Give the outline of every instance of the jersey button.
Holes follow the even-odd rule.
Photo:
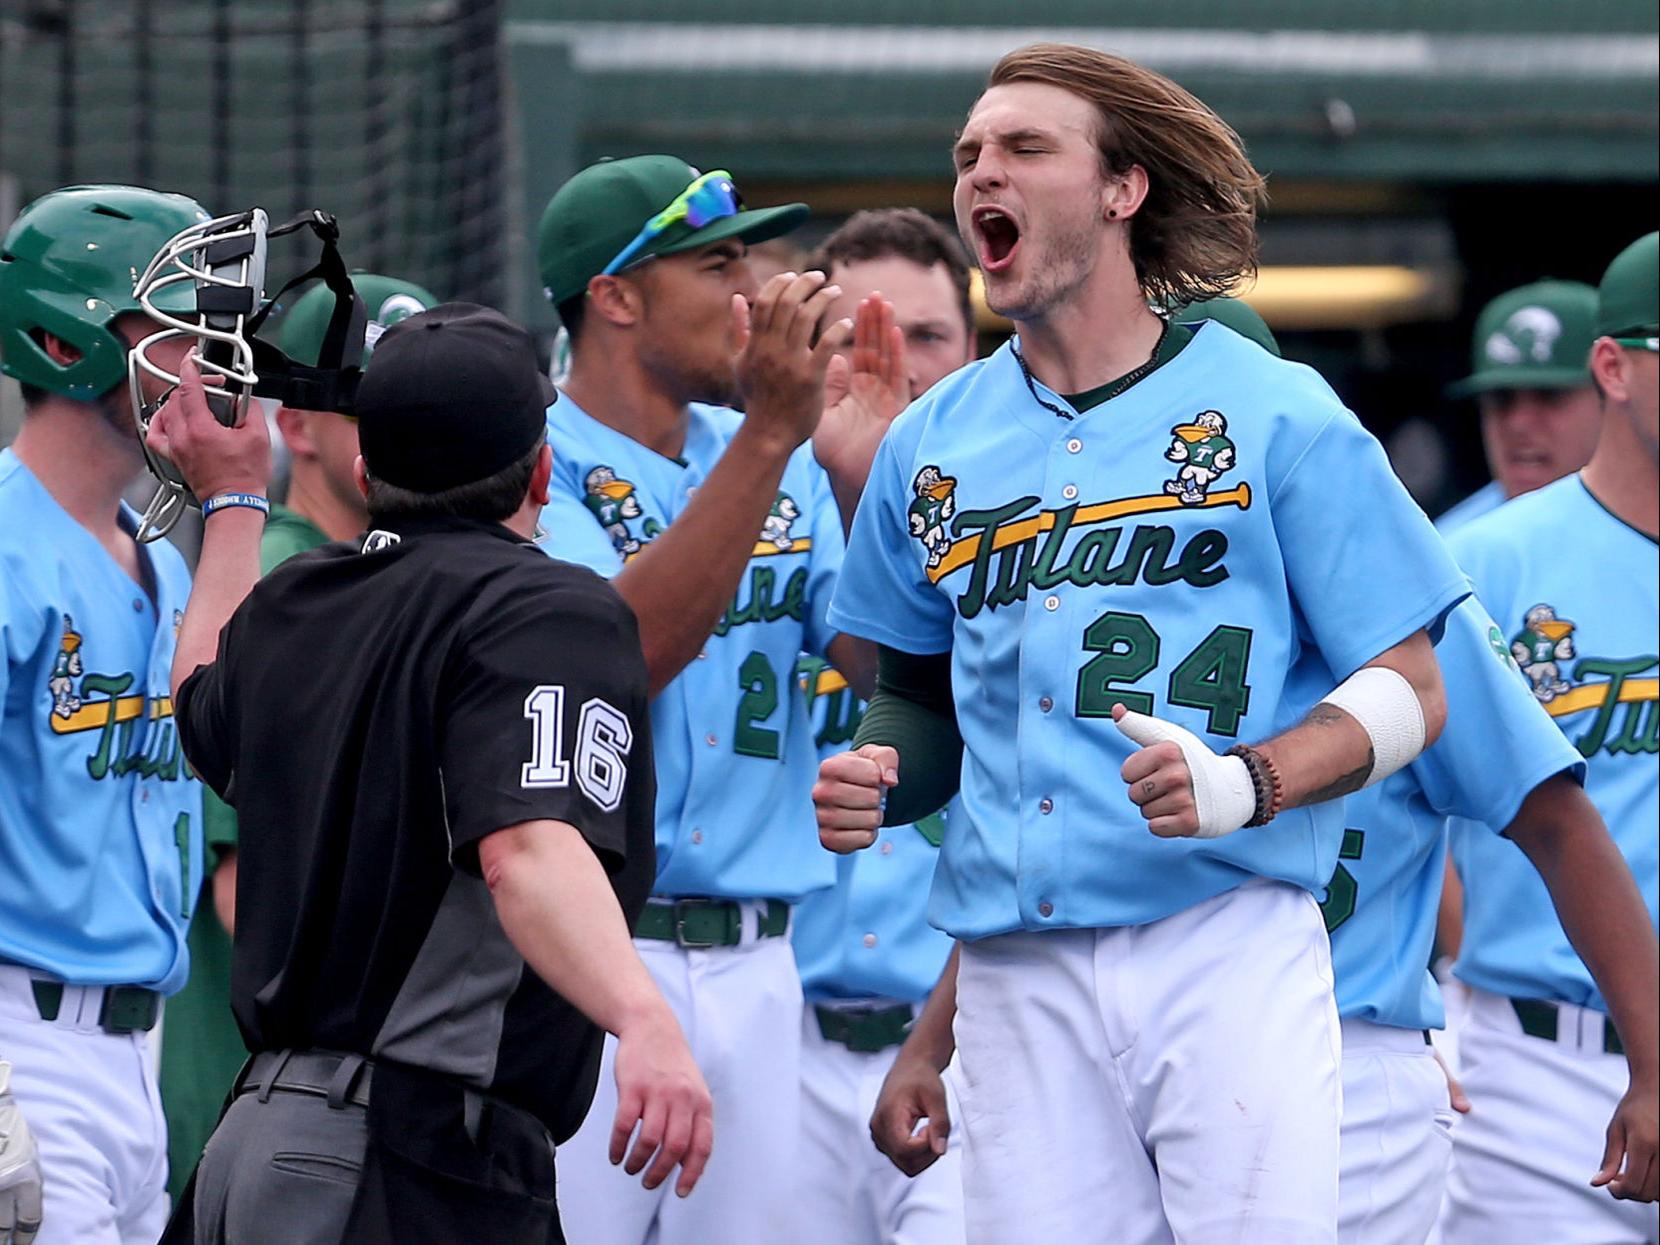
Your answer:
[[[717,746],[718,742],[717,736],[711,733],[706,736],[705,743],[711,747]]]
[[[707,660],[708,657],[707,650],[698,652],[697,659],[700,660]]]
[[[877,945],[878,939],[876,933],[866,933],[862,939],[863,945],[867,948],[873,948]]]
[[[1060,605],[1060,598],[1055,595],[1050,595],[1045,598],[1044,604],[1045,609],[1052,612],[1058,609]]]
[[[1076,438],[1072,438],[1067,441],[1066,446],[1069,453],[1077,454],[1082,450],[1083,446],[1081,439]]]
[[[1052,916],[1054,909],[1052,903],[1045,901],[1038,904],[1038,912],[1041,917],[1048,918]]]
[[[891,855],[894,850],[892,840],[885,840],[881,843],[879,851],[883,855]]]
[[[138,598],[134,598],[132,604],[135,612],[142,612],[144,608],[143,601]]]
[[[1064,499],[1069,501],[1077,498],[1079,491],[1075,485],[1069,484],[1062,488],[1062,495]]]
[[[1039,707],[1042,712],[1047,713],[1052,710],[1054,702],[1049,696],[1044,696],[1039,699]]]
[[[140,802],[148,804],[150,797],[150,790],[146,787],[141,789],[140,794]]]
[[[703,834],[701,830],[694,829],[690,836],[692,844],[701,844],[703,841]]]
[[[1039,811],[1045,815],[1049,814],[1053,811],[1054,803],[1052,799],[1045,797],[1039,803]]]

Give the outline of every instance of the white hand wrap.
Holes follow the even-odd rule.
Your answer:
[[[10,1065],[0,1060],[0,1241],[11,1241],[18,1245],[27,1245],[34,1240],[42,1218],[42,1180],[35,1141],[16,1101],[9,1089]]]
[[[1364,667],[1335,688],[1321,701],[1338,707],[1355,719],[1365,730],[1371,742],[1374,764],[1365,786],[1380,781],[1412,761],[1423,751],[1426,739],[1426,727],[1422,706],[1410,682],[1397,671],[1382,666]]]
[[[1256,796],[1249,769],[1241,758],[1234,756],[1219,756],[1190,731],[1160,719],[1130,711],[1114,724],[1126,737],[1144,747],[1166,741],[1178,744],[1188,768],[1200,827],[1191,838],[1216,838],[1240,829],[1255,814]]]

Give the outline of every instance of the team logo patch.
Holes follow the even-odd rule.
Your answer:
[[[1487,358],[1496,363],[1513,365],[1531,361],[1542,364],[1550,362],[1556,343],[1564,330],[1559,317],[1548,308],[1534,305],[1521,308],[1511,315],[1499,329],[1489,335],[1483,347]]]
[[[1573,641],[1574,622],[1558,618],[1555,607],[1541,602],[1525,613],[1522,629],[1511,639],[1510,652],[1528,679],[1535,697],[1543,704],[1549,705],[1557,696],[1572,690],[1573,685],[1566,677],[1562,663],[1573,660],[1577,656]]]
[[[1211,485],[1237,464],[1234,444],[1227,436],[1227,420],[1220,411],[1205,410],[1194,417],[1191,422],[1171,428],[1173,440],[1163,456],[1180,467],[1174,479],[1164,481],[1164,493],[1177,497],[1183,505],[1200,505],[1204,503]]]
[[[642,529],[637,535],[629,526],[629,521],[643,519],[644,515],[634,483],[618,477],[613,467],[601,464],[589,471],[584,481],[584,503],[609,536],[616,551],[626,558],[638,553],[655,533]]]
[[[366,325],[364,350],[366,361],[385,331],[401,321],[426,310],[420,300],[409,294],[399,293],[388,296]]]
[[[908,527],[911,536],[921,542],[927,553],[926,570],[935,571],[953,544],[947,525],[956,513],[955,478],[944,475],[938,465],[926,465],[919,471],[912,484],[915,497],[908,507]]]
[[[48,720],[52,734],[62,736],[96,732],[96,744],[86,763],[89,775],[96,780],[137,771],[147,777],[177,779],[181,772],[181,754],[171,720],[173,711],[170,696],[151,697],[131,691],[138,680],[131,671],[112,675],[86,670],[89,645],[71,616],[64,614],[58,650],[54,656],[46,684],[52,703]],[[182,611],[173,611],[174,634],[182,623]]]
[[[1574,741],[1581,754],[1588,758],[1603,750],[1612,755],[1660,753],[1660,678],[1655,674],[1660,658],[1651,653],[1621,659],[1581,653],[1577,623],[1561,617],[1551,604],[1539,603],[1526,611],[1521,628],[1511,640],[1509,651],[1527,677],[1534,695],[1552,717],[1560,720],[1579,713],[1593,712],[1587,726]],[[1565,663],[1575,662],[1571,677]]]
[[[810,537],[795,537],[792,533],[793,524],[801,518],[801,511],[795,500],[789,494],[779,491],[776,496],[763,525],[752,556],[766,556],[787,553],[806,552],[812,548]]]
[[[83,636],[74,629],[72,618],[67,613],[64,617],[59,652],[55,655],[47,686],[52,696],[54,716],[65,721],[70,721],[83,704],[78,692],[78,683],[84,673],[82,653]]]

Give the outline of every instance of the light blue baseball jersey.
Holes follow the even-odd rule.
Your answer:
[[[1055,392],[1028,383],[1011,344],[945,379],[900,416],[879,449],[829,616],[839,628],[915,654],[950,652],[959,726],[965,742],[959,815],[949,824],[929,906],[933,924],[962,939],[1014,930],[1149,923],[1262,875],[1321,890],[1332,875],[1343,831],[1341,803],[1287,811],[1269,825],[1210,840],[1156,838],[1129,800],[1118,771],[1135,748],[1109,718],[1115,702],[1183,724],[1219,751],[1290,728],[1340,679],[1421,628],[1432,628],[1467,591],[1462,575],[1370,436],[1313,370],[1275,357],[1218,323],[1204,323],[1179,355],[1120,395],[1078,415]],[[1198,471],[1186,447],[1226,436],[1232,451]]]
[[[944,830],[951,815],[951,806],[917,823],[884,828],[872,849],[836,857],[836,885],[805,897],[796,913],[791,938],[807,1000],[880,998],[919,1003],[927,999],[949,956],[953,940],[927,923],[927,900]],[[849,749],[865,707],[843,677],[820,658],[803,657],[799,670],[821,758]]]
[[[1447,509],[1435,521],[1436,530],[1446,539],[1472,522],[1496,509],[1507,501],[1503,489],[1498,481],[1494,480]]]
[[[1455,536],[1450,545],[1500,626],[1533,696],[1587,763],[1586,788],[1636,877],[1653,921],[1660,903],[1656,873],[1660,866],[1660,676],[1660,566],[1654,541],[1606,511],[1576,474],[1515,499]],[[1460,821],[1453,826],[1453,855],[1465,888],[1464,937],[1454,974],[1476,987],[1511,996],[1550,999],[1606,1010],[1605,1002],[1559,924],[1545,886],[1520,849],[1478,822]]]
[[[1428,970],[1444,875],[1449,816],[1475,818],[1501,830],[1513,820],[1526,796],[1544,780],[1566,771],[1583,781],[1584,762],[1528,691],[1504,636],[1477,599],[1466,599],[1448,616],[1437,653],[1446,688],[1449,717],[1439,739],[1404,770],[1346,799],[1344,836],[1338,864],[1322,905],[1331,939],[1338,1013],[1413,1030],[1443,1027],[1444,1016],[1439,988]]]
[[[839,512],[826,476],[805,445],[791,457],[736,594],[702,651],[652,702],[652,723],[658,787],[655,894],[794,899],[835,881],[834,858],[818,845],[810,792],[817,770],[817,752],[795,669],[801,652],[823,654],[834,634],[825,619],[830,592],[843,559],[844,539]],[[549,409],[549,439],[554,451],[552,499],[541,515],[545,551],[610,577],[681,514],[736,432],[743,416],[726,408],[693,404],[682,458],[670,459],[598,421],[563,394]]]
[[[11,450],[0,451],[0,745],[0,961],[23,965],[76,985],[140,985],[171,993],[183,985],[188,969],[186,931],[202,878],[201,785],[187,769],[172,718],[170,676],[176,636],[191,583],[181,555],[166,541],[140,547],[154,577],[155,602],[61,506]],[[123,506],[124,523],[135,531],[136,516]]]

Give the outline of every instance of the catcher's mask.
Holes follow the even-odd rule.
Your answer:
[[[194,354],[206,380],[221,382],[207,391],[209,406],[224,426],[240,426],[253,396],[272,397],[294,408],[351,414],[363,356],[366,314],[338,249],[339,229],[333,216],[314,209],[273,228],[265,211],[257,207],[239,214],[212,219],[182,230],[162,247],[136,282],[135,296],[146,313],[167,327],[139,341],[128,354],[128,375],[133,408],[147,465],[160,484],[142,518],[136,538],[147,543],[166,534],[188,508],[200,505],[175,465],[148,447],[149,422],[180,380],[150,357],[151,347],[182,335],[199,339]],[[315,368],[298,363],[256,335],[282,294],[312,277],[321,277],[336,299]],[[322,245],[319,262],[266,299],[264,295],[268,240],[303,228],[310,228]],[[154,301],[158,292],[185,282],[194,283],[196,314],[166,311]],[[145,399],[142,382],[145,373],[170,387],[156,400]]]

